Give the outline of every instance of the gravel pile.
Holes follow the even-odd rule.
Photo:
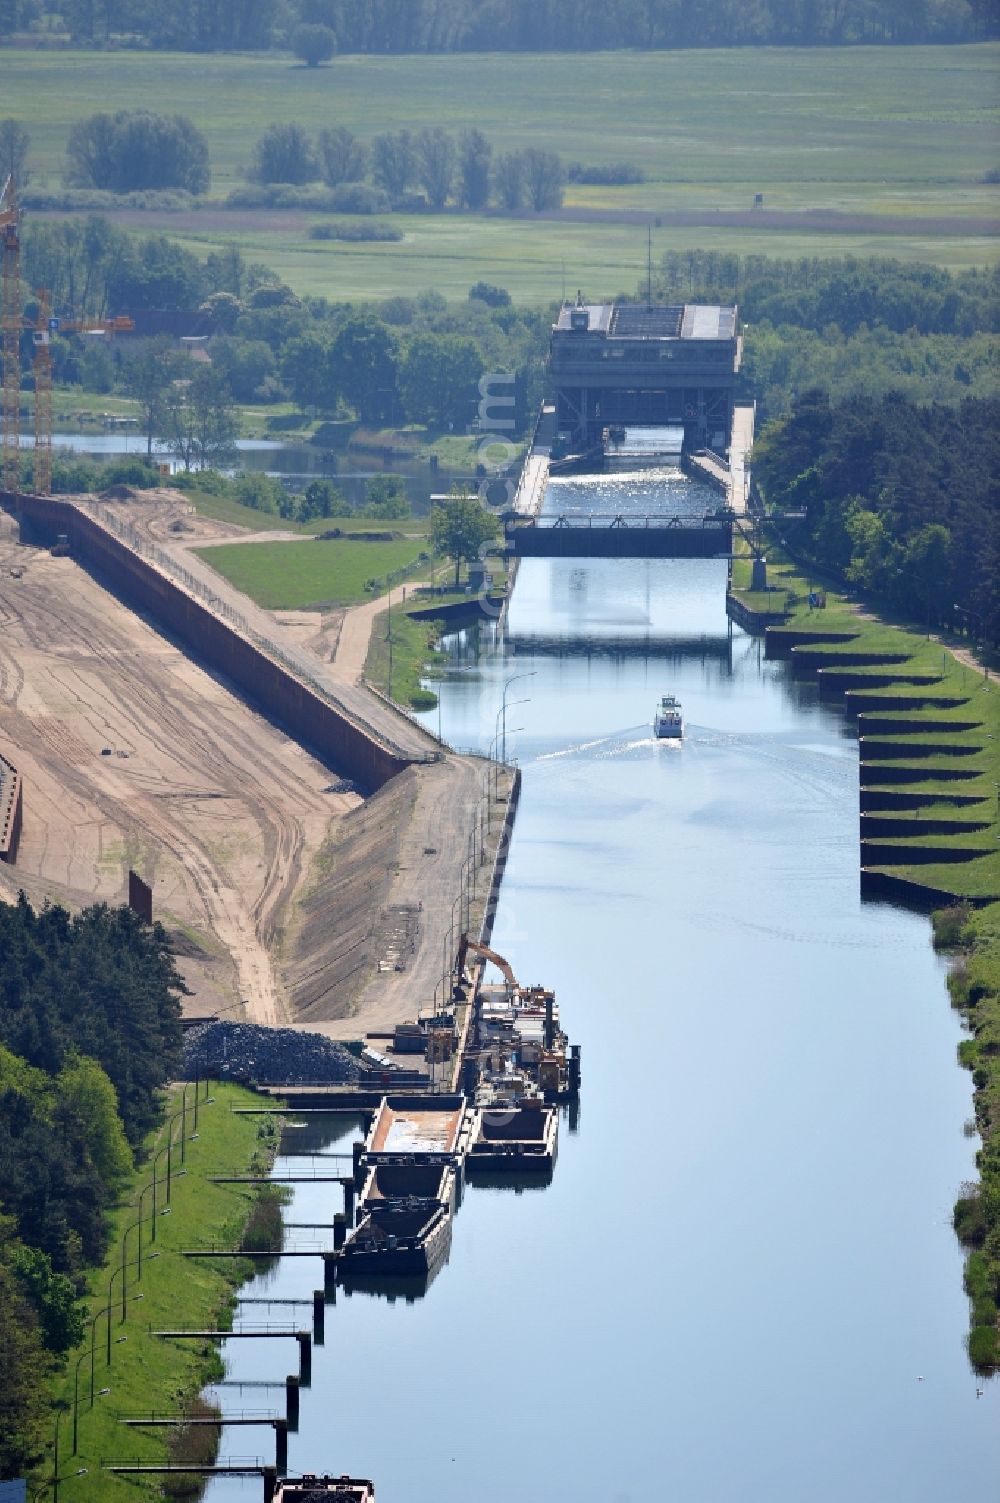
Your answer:
[[[351,1083],[363,1080],[367,1073],[365,1066],[343,1045],[316,1034],[220,1021],[205,1024],[186,1033],[184,1040],[184,1074],[187,1079],[208,1076],[228,1078],[241,1083],[253,1081],[278,1084]]]

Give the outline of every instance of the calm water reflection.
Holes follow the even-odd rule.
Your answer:
[[[511,686],[509,719],[525,784],[494,940],[522,978],[555,986],[570,1036],[583,1044],[584,1091],[578,1132],[564,1130],[554,1182],[543,1194],[469,1190],[456,1222],[451,1261],[422,1301],[338,1297],[290,1445],[292,1466],[375,1474],[381,1503],[507,1503],[524,1500],[816,1503],[926,1503],[993,1494],[999,1457],[995,1384],[979,1402],[962,1347],[968,1312],[949,1212],[958,1183],[972,1174],[969,1081],[954,1063],[958,1032],[924,920],[858,899],[856,745],[837,716],[741,633],[726,632],[723,562],[563,563],[537,560],[522,565],[510,625],[517,653],[467,638],[455,644],[443,689],[443,731],[456,745],[486,747],[494,733],[502,683],[514,672],[535,675]],[[229,1354],[232,1373],[260,1379],[292,1369],[295,1349],[243,1341]],[[688,728],[683,748],[654,742],[648,726],[662,691],[680,695]],[[306,1295],[320,1280],[319,1265],[296,1259],[268,1278],[275,1292]],[[291,1220],[325,1220],[340,1203],[312,1186],[297,1194]],[[272,1452],[271,1432],[230,1431],[224,1450]],[[210,1503],[257,1496],[257,1483],[212,1484]]]

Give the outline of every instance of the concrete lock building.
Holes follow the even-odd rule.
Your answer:
[[[600,446],[604,430],[629,426],[684,426],[684,448],[710,447],[722,453],[730,441],[733,402],[741,365],[742,345],[736,305],[585,303],[579,294],[576,302],[564,304],[552,329],[550,345],[550,376],[555,398],[557,431],[561,445],[572,452],[583,452]]]

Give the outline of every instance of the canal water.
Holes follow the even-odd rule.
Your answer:
[[[420,1300],[337,1295],[290,1444],[291,1467],[375,1476],[380,1503],[647,1503],[887,1503],[931,1503],[994,1495],[1000,1451],[995,1383],[979,1399],[963,1346],[969,1313],[949,1214],[959,1183],[973,1175],[969,1077],[954,1063],[959,1031],[924,919],[858,896],[857,744],[846,721],[724,617],[724,561],[526,561],[520,567],[505,645],[485,629],[450,642],[442,691],[443,732],[456,746],[487,748],[508,683],[507,742],[523,769],[523,793],[493,939],[522,980],[554,986],[569,1036],[583,1045],[583,1092],[578,1121],[563,1120],[554,1183],[523,1194],[470,1188],[456,1220],[450,1261]],[[665,488],[694,511],[707,496],[672,475],[550,485],[548,508],[643,509]],[[294,1369],[295,1344],[261,1340],[229,1344],[230,1380],[267,1381]],[[322,1282],[319,1262],[295,1258],[243,1291],[251,1296],[306,1297]],[[347,1150],[356,1126],[289,1131],[282,1163],[304,1166],[315,1149]],[[687,730],[682,747],[654,741],[649,722],[662,692],[681,698]],[[312,1184],[298,1188],[288,1221],[329,1221],[340,1194]],[[230,1411],[281,1404],[279,1390],[224,1387],[217,1396]],[[222,1452],[274,1454],[270,1430],[229,1430]],[[242,1320],[308,1324],[309,1308],[245,1306]],[[258,1497],[260,1483],[218,1480],[207,1489],[210,1503]],[[289,1245],[322,1233],[289,1229]]]
[[[431,493],[449,490],[453,476],[432,468],[429,462],[403,458],[384,459],[373,455],[325,450],[308,443],[284,443],[276,439],[237,439],[238,469],[244,473],[265,474],[282,479],[293,490],[302,490],[316,477],[330,478],[356,507],[364,502],[366,481],[381,473],[394,473],[403,479],[411,505],[418,515],[428,510]],[[126,457],[146,458],[145,436],[126,431],[107,433],[66,432],[53,434],[53,446],[57,457],[66,458],[72,455],[102,462]],[[164,450],[156,447],[152,456],[155,463],[170,464],[175,472],[182,467]],[[34,441],[32,435],[21,435],[22,448],[32,449]]]

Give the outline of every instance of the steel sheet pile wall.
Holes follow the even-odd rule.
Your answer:
[[[22,820],[22,787],[20,775],[15,767],[4,758],[0,756],[0,860],[12,864],[16,859]]]
[[[223,674],[284,729],[311,748],[336,769],[370,791],[380,787],[411,763],[385,746],[251,642],[70,503],[56,499],[0,492],[1,503],[52,537],[65,532],[72,548],[129,604],[152,615],[208,665]]]

